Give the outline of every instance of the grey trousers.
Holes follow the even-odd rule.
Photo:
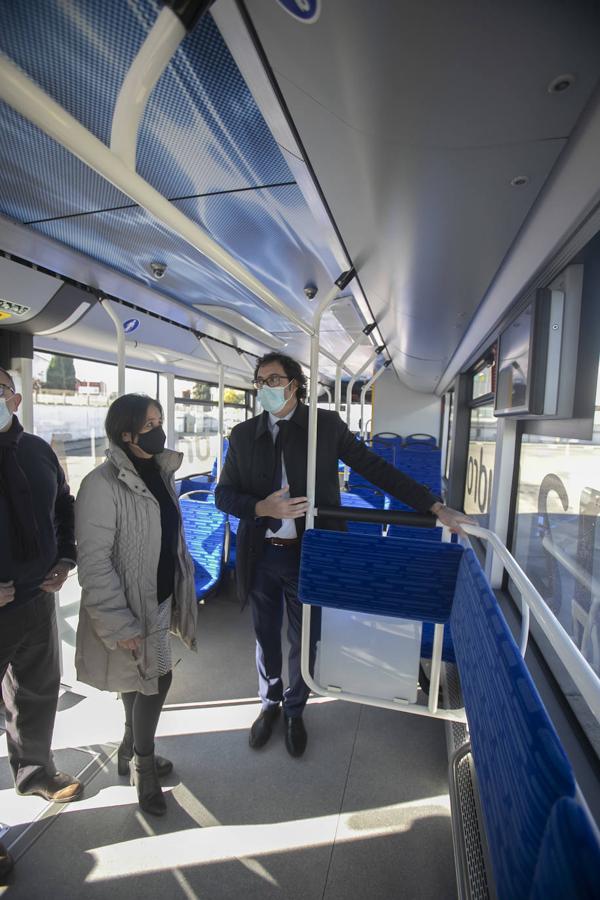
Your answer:
[[[51,745],[60,685],[59,649],[54,594],[39,592],[30,602],[11,609],[10,604],[0,609],[0,676],[3,698],[6,709],[6,728],[9,760],[17,789],[23,787],[27,781],[41,769],[54,773]]]

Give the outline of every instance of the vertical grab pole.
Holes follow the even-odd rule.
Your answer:
[[[335,388],[335,410],[339,415],[341,408],[342,391],[341,384],[342,371],[345,362],[363,340],[363,335],[369,336],[376,326],[375,322],[365,326],[360,335],[358,335],[339,360],[336,365]]]
[[[434,624],[434,636],[432,654],[432,663],[431,670],[428,708],[430,713],[435,714],[438,708],[438,696],[440,680],[442,655],[444,628],[444,624]]]
[[[306,530],[313,528],[315,515],[317,427],[317,397],[318,391],[313,390],[310,395],[309,410],[306,489],[308,504],[305,523]],[[321,318],[325,310],[335,298],[356,275],[353,268],[339,277],[332,288],[319,304],[315,313],[313,334],[311,334],[310,367],[311,384],[318,384],[318,373]],[[311,606],[303,603],[302,623],[301,666],[302,675],[308,685],[312,685],[312,677],[310,671],[310,638]]]
[[[364,410],[365,398],[368,391],[385,370],[387,369],[391,362],[391,360],[387,360],[383,365],[362,388],[360,396],[361,416],[361,436],[364,440],[366,436],[366,427],[364,417]]]
[[[321,385],[322,390],[323,390],[327,397],[327,401],[328,403],[329,409],[331,409],[332,397],[331,392],[328,386],[326,385]]]
[[[218,434],[217,463],[216,480],[218,481],[222,469],[223,457],[223,424],[224,418],[223,414],[224,410],[224,366],[215,352],[208,343],[207,338],[203,337],[200,342],[205,351],[217,367],[218,377]]]
[[[117,393],[120,398],[125,392],[125,335],[122,322],[116,313],[110,301],[106,298],[101,298],[100,303],[115,326],[117,338],[117,355],[118,377],[118,388]]]

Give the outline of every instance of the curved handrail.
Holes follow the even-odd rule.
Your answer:
[[[520,592],[522,600],[523,612],[531,610],[535,618],[595,717],[600,722],[600,680],[571,639],[561,624],[548,607],[542,597],[497,535],[493,532],[480,526],[462,524],[462,529],[467,533],[487,541],[497,555]],[[523,622],[521,640],[523,640]]]

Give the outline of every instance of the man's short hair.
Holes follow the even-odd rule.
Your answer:
[[[16,388],[15,381],[9,370],[5,369],[4,367],[0,367],[0,372],[8,379],[11,389],[16,392]]]
[[[259,369],[263,366],[275,362],[280,363],[284,370],[289,380],[294,379],[298,385],[296,395],[298,401],[303,402],[306,397],[306,392],[307,380],[302,368],[298,362],[290,356],[276,352],[270,352],[259,359],[256,364],[254,372],[254,381],[256,381]]]
[[[105,430],[110,442],[124,449],[125,445],[122,439],[122,433],[129,433],[133,436],[140,433],[146,422],[148,406],[153,405],[159,409],[162,418],[163,410],[159,401],[146,395],[131,393],[118,398],[110,405],[105,422]]]

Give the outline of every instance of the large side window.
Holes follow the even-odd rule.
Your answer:
[[[34,431],[53,447],[61,463],[72,491],[76,493],[84,476],[104,459],[107,443],[103,427],[108,407],[117,396],[118,376],[116,365],[36,351],[33,360],[33,409]],[[156,373],[130,368],[126,368],[126,391],[146,394],[154,399],[157,395],[158,382]]]
[[[513,553],[552,611],[596,673],[600,675],[600,488],[600,378],[597,389],[592,435],[590,440],[575,440],[524,434],[521,442]]]
[[[184,453],[183,465],[178,471],[178,477],[199,473],[206,473],[211,471],[218,447],[218,386],[201,381],[188,380],[175,378],[175,425],[176,449]],[[227,435],[235,425],[243,421],[251,415],[251,392],[231,387],[225,387],[224,396],[224,430]]]
[[[494,415],[494,394],[495,384],[494,357],[491,351],[475,368],[472,375],[471,392],[471,404],[464,501],[464,512],[476,519],[482,526],[487,527],[489,522],[489,513],[492,494],[494,461],[497,436],[497,421]]]

